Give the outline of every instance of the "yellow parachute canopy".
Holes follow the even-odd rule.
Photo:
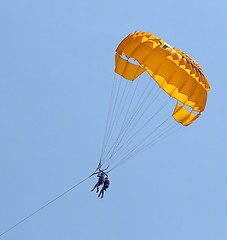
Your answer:
[[[209,83],[203,73],[201,68],[193,59],[183,52],[177,49],[172,47],[163,40],[158,38],[154,35],[146,32],[136,32],[133,34],[129,34],[119,45],[116,50],[116,61],[115,72],[127,79],[133,81],[145,71],[153,78],[164,91],[179,102],[189,107],[192,111],[189,111],[178,103],[177,104],[172,116],[173,116],[175,120],[185,126],[189,125],[198,118],[205,107],[207,98],[207,93],[210,89]],[[193,111],[197,112],[196,115],[191,112]],[[130,60],[134,60],[134,63],[131,63]]]

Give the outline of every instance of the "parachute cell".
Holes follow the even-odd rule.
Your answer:
[[[189,125],[197,119],[201,114],[199,113],[196,115],[191,112],[190,112],[183,106],[178,103],[177,103],[174,111],[172,115],[175,120],[185,126],[188,126]]]

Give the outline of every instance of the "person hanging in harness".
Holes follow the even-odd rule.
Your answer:
[[[105,192],[108,187],[109,187],[110,183],[110,181],[107,176],[104,181],[104,184],[98,196],[98,197],[103,198],[104,194],[104,190]]]
[[[93,189],[90,191],[94,191],[96,187],[97,191],[96,189],[97,194],[99,191],[99,186],[101,186],[104,182],[104,173],[100,173],[96,176],[99,177],[98,181],[95,185]]]

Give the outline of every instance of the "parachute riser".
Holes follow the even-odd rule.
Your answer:
[[[101,167],[101,163],[99,163],[98,167],[96,169],[92,175],[91,173],[91,176],[102,173],[107,177],[108,177],[108,175],[109,171],[106,170],[110,167],[108,166],[104,169],[102,171]]]

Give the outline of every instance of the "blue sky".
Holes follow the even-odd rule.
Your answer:
[[[170,1],[89,1],[55,0],[26,1],[0,0],[0,27],[1,31],[0,46],[0,129],[0,183],[1,198],[0,211],[0,232],[4,231],[93,172],[98,164],[107,116],[108,104],[114,73],[114,55],[116,47],[124,37],[137,30],[151,32],[188,54],[200,64],[211,85],[206,109],[201,118],[193,124],[169,137],[115,170],[110,174],[111,186],[103,200],[99,200],[90,190],[97,178],[91,178],[71,192],[2,237],[7,240],[20,239],[26,240],[47,239],[96,239],[105,238],[109,240],[121,239],[190,240],[212,239],[224,240],[227,236],[227,188],[226,137],[227,127],[225,67],[226,44],[227,38],[226,1],[192,1],[184,2],[176,0]]]

